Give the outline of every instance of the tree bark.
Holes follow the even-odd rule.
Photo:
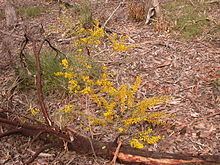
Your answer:
[[[43,125],[31,125],[27,123],[20,123],[19,120],[15,120],[11,121],[4,112],[0,112],[0,123],[9,128],[13,130],[12,131],[3,135],[9,135],[13,133],[19,133],[26,136],[30,136],[34,137],[37,135],[41,135],[40,137],[45,140],[46,140],[48,144],[52,144],[54,147],[58,147],[63,148],[63,141],[67,142],[68,150],[75,151],[79,154],[94,155],[107,159],[112,159],[116,152],[117,148],[117,142],[103,142],[91,139],[90,138],[80,134],[73,129],[68,127],[61,132],[59,132],[50,127]],[[195,164],[205,164],[209,165],[214,164],[212,165],[220,164],[220,156],[216,155],[201,155],[197,156],[193,155],[180,154],[162,153],[144,150],[141,150],[133,148],[128,145],[122,145],[119,150],[117,157],[117,161],[122,163],[136,165],[136,164],[151,165],[166,165]]]
[[[14,8],[11,0],[4,0],[5,10],[6,24],[8,28],[11,28],[15,26],[17,22],[17,18],[15,10],[15,8]]]
[[[159,1],[157,0],[152,0],[152,4],[155,9],[156,15],[158,17],[160,17],[161,14]]]

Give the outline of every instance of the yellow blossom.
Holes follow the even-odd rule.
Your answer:
[[[56,76],[63,76],[65,74],[62,72],[57,72],[53,74]]]
[[[134,117],[126,119],[123,121],[126,126],[128,126],[139,123],[144,120],[141,118],[143,117]]]
[[[86,87],[81,91],[79,91],[83,94],[90,94],[92,91],[91,87]]]
[[[145,131],[143,131],[139,133],[139,138],[140,140],[149,144],[154,144],[158,142],[160,139],[161,141],[161,136],[155,136],[149,135],[154,131],[150,128],[149,128]]]
[[[82,79],[86,84],[91,85],[94,83],[93,80],[91,80],[89,76],[82,76]]]
[[[107,124],[106,121],[106,120],[101,119],[90,116],[89,115],[88,119],[91,124],[92,125],[96,126],[97,125],[105,126]]]
[[[105,114],[104,112],[104,117],[106,117],[106,119],[112,120],[115,113],[114,114],[114,109],[116,105],[116,103],[115,102],[111,102],[111,103],[106,102],[104,103],[104,107],[106,110]]]
[[[140,76],[137,76],[137,77],[134,83],[131,88],[133,93],[137,92],[138,88],[140,87],[141,81],[142,81]]]
[[[41,111],[37,108],[31,108],[30,111],[31,111],[31,115],[35,116]]]
[[[133,139],[130,141],[130,145],[135,148],[141,149],[145,147],[144,146],[138,139]]]
[[[75,80],[69,80],[69,83],[68,88],[71,92],[75,93],[78,89],[79,90],[78,82]]]
[[[155,97],[147,98],[141,101],[138,105],[138,109],[143,112],[144,111],[148,108],[150,108],[159,104],[164,103],[169,100],[169,97],[165,96],[160,96],[162,97]]]
[[[125,131],[124,128],[120,127],[118,128],[118,132],[122,133],[123,132]]]
[[[120,102],[121,111],[123,112],[125,109],[124,110],[125,106],[127,97],[127,85],[121,85],[121,86],[118,91],[117,93],[117,97]]]
[[[83,53],[83,49],[77,49],[77,52],[81,53],[82,51]]]
[[[65,69],[68,68],[69,64],[67,60],[68,59],[63,59],[61,62],[61,64]]]
[[[91,99],[99,106],[103,105],[102,104],[100,97],[96,94],[92,94],[94,95],[91,95]]]
[[[68,113],[72,112],[73,108],[73,105],[71,104],[67,104],[69,105],[65,105],[64,108],[60,109],[60,112],[67,113]]]
[[[106,66],[102,66],[102,70],[105,71],[107,70],[107,67]]]
[[[75,75],[71,72],[65,72],[64,71],[63,76],[68,79],[72,79],[74,76]]]
[[[92,66],[88,64],[87,63],[85,67],[88,69],[91,69],[92,67]]]
[[[104,33],[105,35],[104,30],[102,27],[96,27],[95,30],[91,31],[91,36],[96,37],[94,38],[99,38],[104,37]]]
[[[120,52],[124,52],[128,50],[130,48],[122,43],[118,42],[113,42],[113,49],[116,51]]]

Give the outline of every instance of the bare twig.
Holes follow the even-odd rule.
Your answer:
[[[51,144],[50,145],[46,145],[41,148],[34,153],[34,155],[24,164],[30,164],[37,158],[39,154],[45,150],[50,148],[53,147]]]
[[[106,25],[115,13],[120,7],[124,2],[125,1],[120,2],[119,4],[111,14],[105,22],[102,27],[105,28]]]
[[[53,46],[48,39],[45,39],[45,42],[47,42],[50,48],[56,52],[58,57],[58,54],[61,54],[65,56],[66,58],[66,54],[65,54]]]
[[[40,58],[40,54],[42,47],[44,43],[44,42],[43,40],[37,48],[37,44],[36,41],[33,41],[32,46],[33,46],[33,50],[36,62],[36,84],[38,100],[39,104],[45,120],[48,125],[51,126],[52,126],[52,122],[49,116],[48,111],[45,104],[44,99],[44,97],[42,87],[41,69]]]
[[[116,163],[117,157],[119,153],[120,148],[122,144],[122,143],[119,139],[118,144],[118,145],[114,154],[114,156],[112,160],[109,165],[115,165]]]

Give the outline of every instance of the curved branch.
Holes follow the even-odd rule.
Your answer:
[[[30,136],[35,137],[39,133],[43,131],[44,133],[42,138],[47,140],[47,143],[58,146],[63,148],[63,141],[67,142],[68,150],[75,151],[80,154],[93,155],[95,151],[97,156],[104,158],[111,159],[117,154],[117,161],[122,162],[128,164],[140,164],[163,165],[167,165],[188,164],[192,164],[192,163],[196,164],[200,163],[201,164],[220,164],[220,155],[201,155],[197,156],[188,154],[180,154],[162,153],[151,151],[135,149],[127,145],[121,145],[119,151],[117,151],[117,145],[113,142],[103,142],[95,140],[92,140],[87,137],[82,135],[75,131],[67,128],[67,132],[70,131],[73,139],[71,142],[69,135],[65,132],[59,132],[55,130],[51,127],[40,126],[36,126],[27,124],[22,124],[17,121],[11,121],[8,119],[0,116],[0,123],[7,124],[14,128],[21,127],[20,133],[26,136]],[[48,135],[53,136],[53,141],[48,139]],[[92,141],[93,147],[90,146]]]

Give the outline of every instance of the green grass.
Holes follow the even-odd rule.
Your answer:
[[[41,6],[24,6],[26,7],[22,7],[18,8],[18,13],[23,16],[30,18],[34,18],[41,15],[44,11],[45,13],[45,8]]]
[[[55,53],[50,51],[45,51],[41,53],[41,67],[42,71],[43,89],[46,94],[53,92],[59,91],[68,92],[67,86],[68,82],[67,78],[56,76],[55,75],[56,72],[62,72],[64,71],[60,63],[61,62],[60,57],[57,57]],[[83,75],[85,74],[90,76],[91,78],[96,79],[100,76],[102,71],[101,66],[101,65],[88,58],[88,57],[70,54],[68,54],[67,56],[69,63],[69,64],[74,72],[75,73]],[[31,54],[27,54],[26,56],[26,60],[27,68],[19,67],[16,70],[17,75],[20,77],[21,81],[19,85],[19,89],[23,91],[27,91],[29,90],[36,89],[35,84],[35,76],[36,72],[35,65],[35,59],[33,55]],[[85,67],[85,63],[93,68],[89,69]]]
[[[66,87],[67,82],[68,81],[63,78],[57,77],[53,74],[56,72],[62,71],[62,66],[61,68],[60,63],[54,52],[46,51],[41,54],[41,65],[43,80],[43,89],[46,93],[57,90],[65,90],[65,85]],[[35,71],[36,73],[35,66],[35,60],[33,55],[28,54],[27,53],[26,58],[27,69],[22,67],[18,67],[16,71],[17,75],[19,75],[21,79],[21,80],[20,87],[19,85],[20,90],[29,91],[27,90],[35,89]]]
[[[182,0],[177,0],[166,3],[163,7],[166,12],[166,14],[168,18],[173,24],[173,29],[174,31],[178,31],[183,38],[187,39],[191,39],[196,37],[202,35],[205,30],[205,29],[209,27],[211,23],[208,19],[207,11],[209,6],[207,4],[196,1],[198,0],[193,0],[193,4],[189,2],[191,1]]]

